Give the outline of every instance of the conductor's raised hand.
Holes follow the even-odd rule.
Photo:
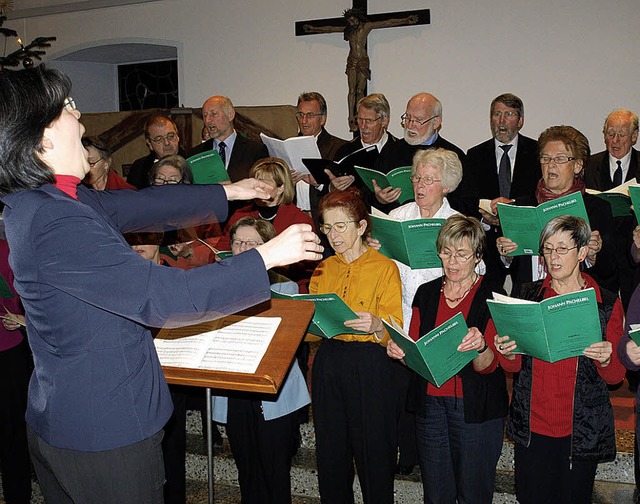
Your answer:
[[[226,184],[223,185],[228,201],[239,200],[243,200],[262,199],[267,200],[271,198],[269,191],[272,190],[272,186],[263,181],[258,180],[254,178],[247,178],[234,183]]]
[[[318,261],[322,259],[323,248],[320,244],[320,238],[313,232],[311,224],[294,224],[286,229],[271,240],[257,247],[256,249],[262,257],[266,267],[268,269],[278,266],[283,266],[306,260],[314,261]]]

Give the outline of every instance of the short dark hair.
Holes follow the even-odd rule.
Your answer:
[[[297,107],[302,102],[318,101],[320,109],[320,114],[326,116],[327,114],[327,106],[325,98],[321,94],[317,92],[303,92],[298,96]]]
[[[71,88],[71,83],[67,76],[58,71],[40,65],[33,68],[15,71],[0,71],[0,196],[26,189],[33,189],[47,183],[55,183],[56,179],[53,170],[38,156],[43,152],[42,141],[45,129],[60,116]]]
[[[105,141],[96,136],[86,136],[82,138],[82,143],[85,148],[92,147],[98,151],[102,157],[106,159],[111,158],[112,154],[112,150]]]
[[[175,122],[168,116],[163,114],[154,114],[148,118],[145,124],[144,128],[144,132],[145,138],[150,139],[149,132],[150,127],[155,125],[159,125],[161,126],[165,124],[169,124],[173,126],[176,132],[178,132],[177,126]]]
[[[511,93],[505,93],[496,97],[491,103],[490,110],[490,114],[494,114],[493,113],[496,103],[501,103],[506,106],[517,110],[519,117],[524,117],[524,106],[522,100],[517,96]]]

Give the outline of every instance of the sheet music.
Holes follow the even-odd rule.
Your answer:
[[[281,322],[281,317],[252,317],[230,316],[217,321],[217,329],[200,334],[172,339],[155,339],[155,345],[161,364],[165,366],[181,367],[254,374]],[[180,334],[184,328],[180,328],[169,332],[168,336]]]

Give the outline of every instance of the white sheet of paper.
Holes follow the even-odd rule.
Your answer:
[[[175,339],[155,339],[155,345],[161,365],[254,374],[281,322],[281,317],[251,317],[229,316],[219,321],[219,328],[201,334]],[[228,325],[228,321],[234,321]]]

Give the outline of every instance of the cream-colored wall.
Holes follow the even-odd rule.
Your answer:
[[[369,12],[431,8],[432,25],[378,30],[368,38],[373,79],[368,91],[386,93],[392,106],[391,132],[400,133],[399,120],[408,96],[426,89],[440,98],[444,107],[443,136],[465,149],[489,137],[488,108],[491,98],[508,90],[524,98],[526,110],[524,133],[534,137],[548,125],[564,123],[578,127],[589,137],[594,151],[602,150],[601,124],[606,115],[613,107],[623,106],[640,112],[639,94],[640,72],[636,50],[639,41],[640,11],[635,0],[583,0],[577,3],[564,0],[511,1],[505,0],[385,0],[369,0]],[[294,37],[295,20],[337,16],[350,2],[343,0],[162,0],[150,3],[9,21],[5,26],[18,30],[27,40],[40,35],[56,35],[58,39],[49,53],[53,57],[103,40],[164,39],[178,44],[182,81],[181,102],[186,106],[198,106],[211,94],[228,94],[238,105],[292,104],[301,90],[318,90],[324,94],[329,104],[328,130],[347,138],[345,62],[348,49],[340,34]]]

